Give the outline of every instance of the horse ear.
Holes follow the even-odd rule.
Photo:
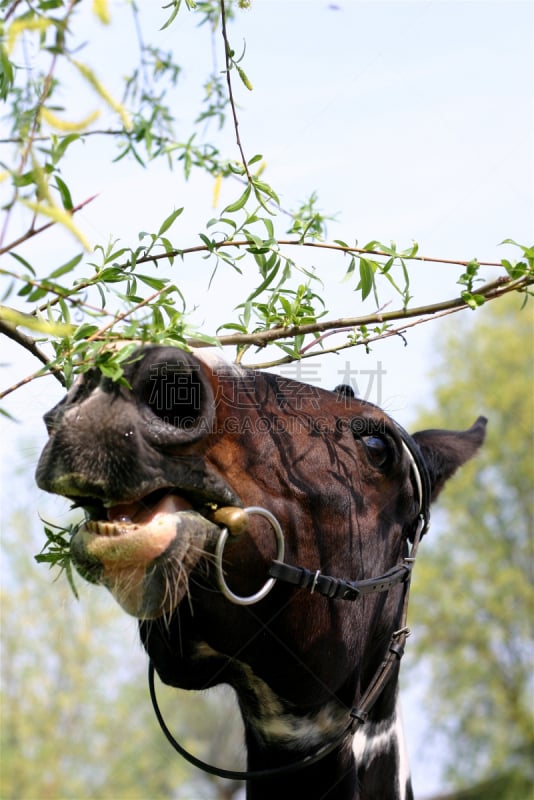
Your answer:
[[[353,389],[350,385],[346,384],[340,384],[335,387],[333,391],[340,397],[355,398],[355,394]]]
[[[458,468],[475,455],[484,441],[487,418],[480,416],[470,429],[463,431],[435,430],[426,430],[415,433],[413,437],[419,446],[421,450],[429,471],[432,488],[431,500],[435,500],[441,491],[446,481],[455,473]]]

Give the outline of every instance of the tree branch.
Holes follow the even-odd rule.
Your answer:
[[[11,339],[26,350],[43,364],[47,369],[50,363],[50,359],[36,345],[35,340],[23,333],[13,326],[4,321],[0,320],[0,333]],[[35,378],[48,372],[54,376],[64,388],[66,385],[65,379],[60,369],[54,369],[40,370],[28,376],[6,390],[0,393],[0,399],[23,385],[28,383]]]
[[[384,251],[360,248],[326,242],[306,241],[299,239],[278,239],[273,243],[278,246],[307,247],[358,255],[375,256],[390,259],[393,255]],[[162,260],[171,257],[188,255],[193,253],[210,252],[208,245],[202,244],[178,250],[138,257],[136,260],[136,264]],[[446,264],[465,267],[469,265],[472,261],[427,256],[415,254],[410,256],[399,252],[396,257],[408,260]],[[233,247],[240,248],[253,246],[252,242],[246,239],[235,240],[227,239],[213,244],[212,250],[216,251],[220,249]],[[502,268],[501,262],[479,261],[479,266]]]
[[[379,312],[364,316],[343,318],[287,327],[277,327],[251,334],[237,333],[218,337],[218,341],[221,346],[255,346],[261,348],[276,341],[322,332],[348,328],[353,329],[413,318],[430,318],[440,313],[469,308],[468,304],[460,297],[454,297],[442,302],[410,309],[399,309],[389,312]],[[516,280],[503,276],[477,289],[477,294],[483,296],[487,301],[513,291],[519,291],[534,283],[534,278],[521,278]],[[207,346],[205,342],[193,338],[187,341],[188,345],[199,348]],[[385,338],[388,332],[386,331],[375,338]],[[367,340],[362,340],[362,345]]]
[[[224,42],[225,58],[225,72],[230,106],[231,108],[237,146],[239,150],[243,167],[247,176],[249,183],[252,184],[252,179],[244,152],[239,133],[239,124],[233,94],[232,82],[230,73],[232,64],[231,50],[227,34],[226,17],[225,0],[220,0],[222,34]]]
[[[38,228],[31,228],[18,238],[7,245],[0,248],[0,256],[12,250],[21,244],[57,224],[58,223],[54,220],[45,224]],[[97,195],[93,195],[72,208],[68,211],[72,215],[83,208],[99,196]]]
[[[0,335],[2,334],[9,338],[21,346],[29,352],[43,364],[46,366],[49,362],[48,358],[37,346],[34,339],[21,332],[14,326],[4,320],[0,320]]]
[[[33,150],[33,146],[39,123],[39,112],[44,105],[52,87],[53,76],[59,53],[53,51],[49,68],[43,82],[43,87],[36,105],[34,109],[34,116],[27,137],[23,142],[23,148],[19,165],[17,171],[18,176],[22,174],[28,159]],[[19,189],[16,185],[12,201],[8,205],[1,231],[0,232],[0,247],[7,235],[8,227],[12,210],[19,195]],[[68,21],[78,0],[69,0],[63,21],[65,28],[68,28]],[[11,9],[7,12],[8,16],[16,7],[18,3],[16,1]]]

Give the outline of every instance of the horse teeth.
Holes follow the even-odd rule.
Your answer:
[[[119,536],[124,533],[124,529],[120,529],[115,522],[110,522],[98,520],[89,520],[85,526],[90,533],[105,537],[112,537]]]

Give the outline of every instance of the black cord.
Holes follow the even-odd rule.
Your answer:
[[[153,663],[149,660],[148,679],[150,695],[156,717],[162,730],[172,747],[187,761],[194,766],[210,774],[220,777],[233,780],[252,780],[276,777],[298,771],[314,764],[336,749],[344,738],[352,732],[353,726],[352,720],[345,730],[341,734],[328,744],[319,748],[316,752],[296,761],[286,765],[263,770],[245,771],[228,770],[211,765],[199,759],[186,750],[175,738],[166,724],[157,701],[154,678],[155,670]]]

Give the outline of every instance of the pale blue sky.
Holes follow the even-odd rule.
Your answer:
[[[253,0],[251,11],[242,12],[229,33],[237,51],[245,38],[248,50],[243,65],[253,85],[253,93],[236,84],[241,136],[248,157],[262,152],[268,165],[264,176],[279,193],[284,207],[295,208],[315,189],[321,209],[338,216],[329,226],[329,238],[364,243],[374,238],[407,246],[415,240],[424,254],[449,258],[496,260],[516,253],[498,245],[507,236],[531,244],[534,231],[534,69],[534,6],[532,2],[460,0],[393,1]],[[107,241],[110,234],[133,246],[140,230],[154,230],[173,208],[185,205],[187,210],[173,230],[180,247],[195,243],[195,235],[214,212],[211,206],[213,182],[203,177],[186,184],[178,167],[170,174],[162,163],[147,171],[124,161],[109,167],[110,141],[73,146],[71,188],[76,202],[96,192],[100,197],[76,218],[94,243]],[[377,344],[369,357],[361,350],[319,362],[310,378],[329,389],[337,383],[348,359],[352,370],[384,369],[380,401],[402,424],[410,425],[415,407],[431,396],[428,376],[435,339],[443,328],[440,322],[412,330],[406,348],[399,339]],[[140,0],[148,40],[151,29],[160,46],[175,50],[185,72],[174,110],[185,139],[199,107],[199,87],[211,62],[209,30],[195,28],[193,16],[183,13],[179,24],[157,34],[166,16],[157,3]],[[32,449],[37,454],[45,435],[41,414],[61,397],[61,387],[47,378],[16,394],[4,405],[22,421],[18,427],[2,420],[4,486],[8,484],[13,456],[22,437],[36,441]],[[112,88],[131,62],[131,22],[121,2],[110,3],[115,25],[105,30],[86,13],[84,59],[95,66],[101,79]],[[196,316],[211,333],[241,296],[238,285],[220,271],[210,296],[206,294],[209,271],[201,260],[176,267],[175,280],[199,307]],[[341,281],[345,264],[329,256],[305,255],[305,265],[320,268],[333,317],[358,313],[358,295]],[[413,266],[415,303],[436,301],[457,293],[455,268],[429,264]],[[31,242],[21,253],[43,270],[67,260],[73,251],[70,241],[52,232]],[[2,342],[2,362],[12,363],[4,386],[34,370],[35,364]],[[412,764],[420,797],[439,785],[426,758]],[[88,109],[74,81],[74,94],[64,96],[66,109],[74,117]],[[412,753],[423,744],[416,715],[406,709]],[[220,148],[237,159],[230,127],[219,136]],[[235,197],[235,187],[225,186],[221,200]],[[459,418],[459,428],[472,421]]]

